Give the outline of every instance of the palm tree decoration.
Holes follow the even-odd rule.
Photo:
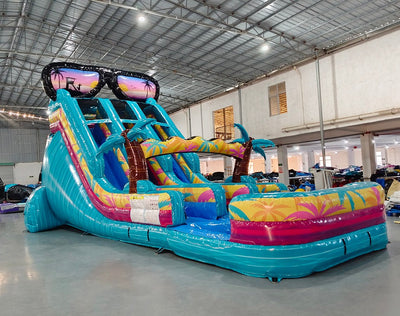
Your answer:
[[[262,139],[258,139],[254,140],[253,138],[249,137],[247,132],[241,124],[236,123],[233,125],[240,130],[242,137],[238,139],[233,140],[232,143],[237,142],[241,143],[245,148],[242,159],[236,158],[234,169],[232,177],[232,182],[237,183],[241,182],[241,176],[248,175],[248,170],[250,159],[252,149],[253,150],[262,155],[265,160],[266,158],[265,153],[261,147],[271,147],[275,146],[273,142],[269,140]]]
[[[200,146],[199,145],[199,150],[209,151],[211,147],[212,146],[216,146],[217,148],[217,145],[211,141],[207,140],[204,139]]]
[[[166,145],[162,143],[163,142],[155,139],[148,139],[145,144],[142,144],[148,149],[146,150],[151,151],[152,154],[154,154],[158,152],[162,152],[163,148],[167,147],[166,146]]]
[[[151,84],[149,80],[145,80],[144,86],[145,88],[146,93],[146,97],[147,99],[148,95],[149,92],[152,88]]]
[[[63,79],[64,77],[62,73],[65,72],[59,68],[57,68],[52,70],[51,75],[53,76],[55,80],[58,78],[59,88],[60,90],[61,86],[61,78]]]
[[[110,135],[107,139],[100,147],[96,155],[97,156],[103,153],[111,150],[124,144],[127,153],[129,169],[129,194],[137,193],[137,181],[142,180],[148,180],[147,162],[140,145],[139,138],[145,139],[147,136],[143,130],[143,128],[147,125],[155,121],[154,119],[146,119],[135,124],[135,126],[129,130],[125,130],[119,135]]]

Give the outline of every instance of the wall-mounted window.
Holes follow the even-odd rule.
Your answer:
[[[213,112],[214,126],[214,134],[216,138],[220,138],[224,140],[231,140],[234,136],[234,121],[233,106],[230,106],[217,110]]]
[[[287,104],[286,91],[285,82],[282,82],[275,85],[269,87],[269,100],[270,112],[270,116],[278,115],[287,112]]]

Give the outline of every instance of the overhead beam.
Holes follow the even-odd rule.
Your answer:
[[[105,0],[91,0],[91,2],[99,3],[104,5],[108,5],[117,7],[140,12],[150,15],[152,15],[168,19],[176,20],[184,23],[204,27],[222,32],[234,34],[244,35],[264,41],[266,40],[264,37],[242,30],[233,27],[224,23],[218,23],[224,26],[219,26],[198,21],[193,21],[189,19],[177,16],[167,14],[146,9],[140,9],[136,7],[122,4],[114,2],[110,0],[109,1]],[[183,7],[187,10],[191,10],[175,2],[174,5]],[[196,12],[196,14],[201,15],[201,14]]]
[[[38,107],[32,106],[16,105],[6,105],[0,104],[0,108],[22,108],[33,109],[42,110],[46,110],[49,108],[45,107]]]

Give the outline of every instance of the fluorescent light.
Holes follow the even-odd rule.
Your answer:
[[[47,118],[43,117],[36,116],[32,114],[22,112],[16,112],[11,110],[7,111],[4,109],[2,110],[0,110],[0,113],[3,113],[10,116],[15,116],[18,118],[30,119],[43,120],[47,120]]]

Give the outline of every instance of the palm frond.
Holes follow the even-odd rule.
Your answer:
[[[128,132],[127,137],[130,141],[134,140],[138,140],[138,138],[146,139],[147,138],[147,134],[143,131],[139,130],[134,127]]]
[[[257,146],[255,146],[254,145],[253,150],[261,155],[266,161],[266,156],[264,151],[261,147]]]
[[[110,135],[107,139],[99,148],[96,154],[96,158],[97,157],[102,154],[111,150],[117,146],[122,144],[126,141],[125,140],[121,135],[113,134],[114,135]]]
[[[147,137],[146,133],[143,130],[143,128],[147,125],[152,123],[156,121],[155,119],[151,118],[147,118],[147,119],[139,121],[140,122],[136,123],[134,127],[129,130],[127,134],[127,138],[131,141],[135,139],[137,140],[139,137],[143,139],[146,139]]]
[[[236,142],[243,143],[248,141],[249,140],[249,136],[246,130],[242,125],[238,123],[234,123],[234,126],[238,128],[240,130],[241,134],[242,137],[231,142]]]
[[[148,119],[140,120],[137,124],[136,122],[135,127],[139,129],[144,129],[142,128],[149,124],[152,123],[153,123],[157,121],[153,118],[146,118]]]
[[[265,139],[256,139],[252,141],[253,146],[266,147],[275,147],[275,145],[272,141]]]

